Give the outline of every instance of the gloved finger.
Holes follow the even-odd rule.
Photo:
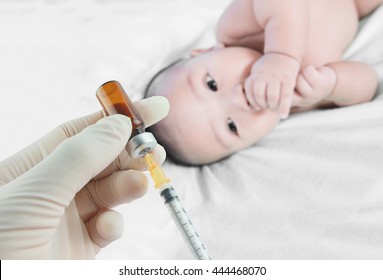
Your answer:
[[[118,239],[122,236],[124,227],[123,218],[120,213],[112,210],[106,210],[99,213],[91,219],[85,224],[89,235],[93,243],[94,248],[96,253],[100,251],[100,247],[101,248],[105,247],[112,242]]]
[[[70,204],[78,191],[82,188],[97,174],[116,158],[123,148],[130,135],[131,123],[129,118],[121,115],[115,115],[100,120],[95,124],[86,128],[80,133],[63,142],[46,158],[33,168],[21,176],[0,188],[2,199],[2,211],[1,215],[6,221],[4,228],[9,232],[23,228],[14,239],[29,239],[32,231],[34,235],[41,234],[41,238],[36,238],[35,242],[42,244],[47,236],[53,236],[62,218],[64,211]],[[44,229],[39,232],[35,229]],[[22,209],[28,209],[27,213]]]
[[[85,222],[98,213],[102,209],[114,208],[119,205],[130,202],[144,195],[147,191],[148,186],[147,177],[142,172],[134,170],[125,170],[116,172],[109,176],[99,180],[93,180],[89,183],[76,195],[75,199],[79,214],[83,221]]]
[[[35,142],[8,158],[0,162],[0,185],[8,183],[23,174],[49,155],[62,141],[82,131],[86,127],[97,122],[99,120],[105,116],[102,110],[89,115],[75,119],[76,120],[69,121],[57,127]]]
[[[28,193],[28,198],[27,202],[36,206],[40,204],[43,209],[49,207],[58,211],[57,216],[62,215],[62,207],[66,207],[74,197],[77,192],[83,187],[97,174],[113,161],[124,148],[127,141],[130,136],[131,128],[131,123],[129,118],[121,115],[115,115],[100,120],[95,124],[86,128],[80,133],[61,143],[51,154],[32,169],[27,172],[22,176],[6,185],[9,189],[15,185],[18,193]],[[50,216],[54,216],[52,212]]]
[[[125,148],[116,159],[106,168],[96,176],[95,175],[94,179],[100,179],[110,175],[115,172],[119,170],[135,169],[136,170],[146,171],[147,169],[145,162],[143,158],[133,159],[129,155]],[[153,150],[152,153],[157,163],[161,165],[165,161],[166,155],[165,149],[161,145],[157,144]]]
[[[154,96],[143,100],[135,101],[134,104],[144,121],[146,126],[149,126],[165,117],[169,110],[169,103],[165,97],[158,96]],[[53,149],[62,141],[81,132],[84,128],[90,125],[96,123],[100,119],[106,115],[103,111],[100,111],[95,113],[82,117],[66,122],[60,125],[56,130],[56,138],[60,141],[47,141],[50,142],[56,142],[56,146],[53,147]]]
[[[134,159],[130,157],[126,151],[124,151],[121,155],[121,169],[132,169],[144,171],[147,171],[147,167],[143,158]],[[166,152],[164,148],[160,145],[158,143],[151,153],[154,157],[155,161],[160,165],[165,161],[166,156]],[[123,156],[125,156],[126,160],[123,159]]]
[[[98,112],[63,123],[34,143],[7,159],[6,159],[0,163],[0,185],[5,184],[20,176],[45,158],[64,140],[77,134],[90,125],[95,123],[106,115],[102,111],[98,111]],[[135,102],[134,103],[138,110],[146,125],[149,126],[166,116],[169,110],[169,104],[166,98],[157,96]]]
[[[134,103],[136,107],[144,121],[147,127],[151,125],[160,120],[168,114],[169,108],[169,104],[166,98],[158,96],[157,96],[141,100]],[[102,178],[108,176],[114,172],[118,170],[130,169],[143,170],[141,171],[147,170],[146,165],[143,158],[139,159],[135,159],[131,158],[125,149],[124,149],[116,160],[112,162],[109,166],[98,175],[97,175],[96,179]],[[163,147],[157,144],[152,152],[154,156],[157,163],[162,164],[166,157],[166,153]]]
[[[140,115],[144,121],[146,127],[148,127],[164,118],[168,113],[169,111],[169,104],[168,100],[164,97],[160,96],[154,96],[152,97],[134,102],[134,104]]]

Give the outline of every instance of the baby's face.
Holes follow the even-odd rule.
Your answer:
[[[212,162],[223,158],[254,143],[273,129],[279,121],[279,114],[274,111],[256,111],[250,106],[245,94],[244,83],[250,72],[252,65],[262,54],[250,49],[235,47],[230,47],[206,52],[183,62],[170,70],[162,79],[159,94],[168,98],[170,105],[170,113],[163,121],[177,144],[182,145],[182,149],[188,153],[192,162],[200,164]]]

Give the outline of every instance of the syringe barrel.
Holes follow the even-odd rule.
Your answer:
[[[195,229],[185,210],[182,205],[174,188],[168,184],[161,188],[160,194],[171,215],[173,220],[181,233],[182,236],[188,245],[195,259],[202,260],[210,260],[206,247],[201,241],[198,234]]]
[[[211,259],[207,253],[206,246],[200,241],[199,237],[186,212],[182,206],[174,189],[167,183],[170,181],[165,175],[153,159],[150,153],[156,145],[156,140],[152,134],[145,131],[145,125],[143,120],[136,109],[134,105],[125,92],[119,82],[115,81],[109,81],[100,86],[97,91],[96,95],[104,110],[107,115],[122,114],[130,118],[132,123],[132,136],[127,145],[127,150],[131,157],[136,158],[144,157],[152,177],[156,184],[156,188],[160,188],[160,193],[163,198],[168,209],[181,234],[191,250],[196,259],[204,260],[205,259]]]

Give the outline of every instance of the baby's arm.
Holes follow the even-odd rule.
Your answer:
[[[258,23],[264,30],[265,41],[264,50],[264,56],[257,61],[252,68],[251,73],[245,84],[246,95],[250,103],[254,108],[278,110],[283,118],[288,117],[297,76],[301,66],[301,63],[305,55],[308,41],[309,23],[309,9],[307,0],[253,0],[253,9],[254,15]]]
[[[308,0],[253,0],[253,11],[256,19],[264,30],[265,38],[264,54],[281,54],[294,59],[300,63],[303,59],[305,55],[308,42],[309,22],[309,11]]]
[[[230,4],[219,18],[216,29],[216,38],[219,43],[222,43],[226,46],[239,46],[257,49],[259,51],[263,51],[263,43],[258,41],[263,41],[256,38],[258,34],[263,32],[263,29],[255,19],[255,16],[253,10],[253,0],[233,0]]]
[[[265,84],[265,89],[263,94],[260,90],[254,92],[256,100],[261,100],[265,95],[267,100],[278,100],[274,104],[269,102],[266,108],[277,109],[281,114],[283,118],[288,117],[297,76],[303,59],[305,55],[308,41],[309,23],[309,9],[307,0],[273,0],[269,1],[259,0],[253,0],[253,8],[256,19],[264,29],[265,38],[264,53],[264,57],[257,61],[253,67],[252,72],[255,84]]]
[[[241,46],[254,48],[265,53],[277,53],[289,56],[299,61],[301,61],[306,51],[309,23],[309,15],[308,0],[234,0],[226,9],[219,19],[216,32],[217,41],[229,46]],[[265,42],[264,46],[259,46],[259,41],[263,41],[262,37],[264,32]]]
[[[372,67],[362,62],[344,61],[332,63],[327,65],[335,71],[337,78],[334,90],[333,90],[331,95],[325,99],[339,106],[346,106],[366,102],[372,99],[376,91],[378,82],[377,74]]]
[[[316,68],[312,66],[305,67],[298,75],[296,89],[292,101],[292,112],[298,112],[305,111],[317,108],[352,105],[369,101],[373,97],[377,87],[377,74],[369,65],[358,62],[342,61],[329,64],[325,66]]]

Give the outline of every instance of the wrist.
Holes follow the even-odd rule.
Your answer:
[[[297,71],[299,71],[301,65],[301,61],[300,59],[290,55],[280,52],[268,52],[263,55],[266,57],[274,58],[272,59],[277,59],[281,61],[284,61],[284,63],[288,64],[298,69]]]
[[[301,65],[300,61],[291,56],[276,52],[271,52],[264,54],[260,61],[264,61],[267,64],[272,65],[272,67],[274,67],[278,69],[283,69],[288,70],[289,73],[295,76],[297,76],[300,70],[301,66]]]
[[[275,51],[268,51],[270,52],[265,52],[265,55],[270,55],[281,56],[279,57],[289,59],[293,61],[300,65],[302,61],[302,58],[300,56],[296,56],[289,54],[285,52]]]

